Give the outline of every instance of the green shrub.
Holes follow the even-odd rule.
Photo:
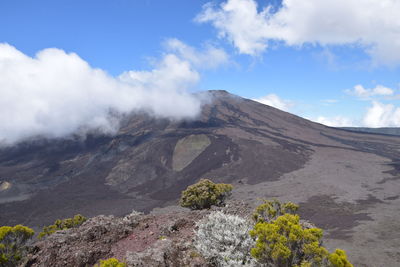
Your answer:
[[[269,222],[276,219],[278,217],[283,215],[287,213],[292,214],[293,214],[298,210],[299,206],[291,202],[283,203],[279,202],[279,201],[275,199],[269,201],[264,199],[264,203],[258,206],[255,211],[253,215],[253,219],[257,222]]]
[[[255,225],[254,229],[250,231],[250,235],[254,238],[257,238],[255,247],[251,249],[251,255],[262,263],[271,263],[277,266],[291,266],[299,264],[303,261],[311,262],[317,264],[321,264],[323,260],[329,255],[326,249],[320,246],[320,241],[322,237],[322,230],[317,228],[304,229],[301,225],[299,215],[285,214],[270,222],[260,222]]]
[[[298,206],[290,202],[282,204],[276,200],[271,201],[266,201],[255,210],[254,217],[256,223],[250,234],[256,241],[255,245],[251,250],[251,255],[260,263],[268,266],[293,267],[312,267],[316,266],[333,267],[354,267],[347,259],[346,254],[343,250],[337,249],[334,253],[330,254],[322,245],[322,241],[323,231],[320,229],[301,222],[299,216],[291,213],[297,210]]]
[[[0,227],[0,266],[6,267],[7,266],[17,266],[17,264],[23,257],[26,252],[26,248],[25,243],[34,235],[34,231],[30,228],[21,225],[17,225],[13,227],[7,226]]]
[[[329,255],[329,260],[333,267],[353,267],[353,265],[348,261],[346,253],[344,250],[336,249],[335,252]]]
[[[53,225],[51,225],[43,227],[43,231],[39,233],[38,238],[40,239],[44,237],[45,236],[50,235],[57,231],[62,230],[64,230],[79,226],[80,225],[87,220],[87,218],[79,214],[72,217],[74,218],[69,218],[61,220],[56,220]]]
[[[122,262],[118,261],[118,259],[114,258],[110,258],[105,260],[100,260],[100,264],[96,264],[95,267],[126,267],[126,264]]]
[[[229,184],[217,184],[207,179],[202,179],[197,183],[190,186],[183,192],[180,201],[180,205],[183,207],[187,207],[191,209],[201,209],[210,208],[212,205],[219,206],[223,205],[225,200],[227,196],[229,196],[233,188],[233,186]]]

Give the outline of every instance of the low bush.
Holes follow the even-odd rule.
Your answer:
[[[26,242],[34,235],[34,231],[30,228],[21,225],[17,225],[13,227],[7,226],[0,227],[0,266],[4,267],[13,266],[17,266],[18,262],[23,258],[27,250],[26,246]]]
[[[278,217],[283,215],[287,213],[292,214],[293,214],[298,210],[299,206],[291,202],[282,203],[275,199],[271,200],[264,200],[264,203],[258,206],[255,211],[253,215],[253,219],[257,222],[269,222],[276,219]]]
[[[250,234],[256,241],[255,245],[251,250],[251,255],[260,263],[267,266],[292,267],[354,267],[348,260],[345,251],[337,249],[334,253],[329,254],[328,250],[322,246],[322,241],[323,231],[309,223],[300,222],[300,216],[293,214],[299,207],[291,202],[283,204],[276,200],[271,201],[266,201],[255,210],[254,217],[256,223]]]
[[[300,224],[300,220],[299,215],[285,214],[270,222],[261,222],[256,224],[254,228],[250,233],[252,237],[257,239],[255,247],[251,249],[251,254],[259,262],[265,264],[270,264],[274,266],[286,266],[290,267],[299,265],[302,263],[307,262],[321,266],[323,260],[328,256],[327,250],[321,246],[320,241],[322,237],[322,230],[317,228],[304,229]]]
[[[180,205],[183,207],[187,207],[191,209],[203,209],[210,208],[212,205],[219,206],[223,205],[225,200],[227,196],[229,196],[233,188],[233,186],[229,184],[217,184],[207,179],[202,179],[197,183],[190,186],[183,192],[180,201]]]
[[[353,265],[348,261],[347,256],[345,251],[340,249],[336,249],[335,252],[330,254],[329,256],[329,260],[331,264],[335,267],[353,267]]]
[[[118,261],[118,259],[114,258],[110,258],[105,260],[100,260],[100,263],[95,265],[94,267],[126,267],[126,264],[122,262]]]
[[[38,238],[40,239],[44,237],[52,234],[57,231],[62,230],[64,230],[79,226],[80,225],[87,220],[87,218],[79,214],[72,217],[74,218],[69,218],[60,220],[56,220],[53,225],[51,225],[43,227],[43,231],[39,233]]]
[[[197,223],[195,246],[202,256],[206,259],[214,266],[253,266],[254,262],[250,254],[250,250],[254,243],[253,239],[249,235],[249,231],[252,226],[249,221],[234,215],[225,214],[219,211],[212,213],[201,221]]]

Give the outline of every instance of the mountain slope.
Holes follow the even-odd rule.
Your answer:
[[[398,127],[389,127],[375,128],[357,127],[342,127],[342,129],[349,130],[349,131],[362,132],[380,134],[391,135],[395,135],[400,136],[400,128]]]
[[[78,212],[90,217],[99,214],[124,215],[133,209],[147,211],[157,207],[174,205],[182,190],[202,177],[210,178],[216,182],[232,183],[235,187],[232,198],[245,201],[254,206],[259,198],[275,197],[300,203],[302,215],[327,231],[327,248],[338,246],[349,251],[350,257],[357,266],[366,266],[370,259],[379,259],[378,266],[396,266],[400,259],[396,249],[400,244],[399,225],[395,222],[399,220],[400,137],[358,133],[327,127],[259,103],[232,95],[224,91],[210,91],[211,102],[203,108],[201,116],[195,121],[180,122],[154,119],[142,114],[129,116],[123,119],[119,132],[114,136],[90,136],[84,140],[75,139],[46,141],[40,140],[0,150],[0,224],[24,224],[37,227],[47,224],[58,218],[69,217]]]

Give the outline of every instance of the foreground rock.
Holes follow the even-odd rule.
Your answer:
[[[211,212],[217,210],[222,210],[227,213],[243,216],[248,216],[251,209],[242,202],[233,201],[224,207],[214,207],[209,210],[193,211],[182,209],[172,211],[164,210],[157,214],[144,215],[135,211],[124,217],[120,218],[112,216],[99,216],[89,219],[79,227],[57,232],[32,245],[28,257],[21,266],[44,266],[74,266],[79,267],[92,266],[101,260],[113,257],[125,262],[130,266],[198,266],[208,266],[206,262],[194,248],[193,243],[196,223]]]
[[[123,218],[117,218],[113,216],[98,216],[90,219],[84,223],[78,228],[74,228],[57,232],[38,242],[32,247],[31,252],[24,266],[82,266],[93,265],[100,259],[111,257],[111,245],[130,234],[139,223],[140,214],[134,213]]]
[[[167,215],[145,215],[135,212],[122,218],[101,215],[90,219],[79,227],[57,232],[34,244],[27,259],[21,266],[92,266],[101,260],[113,257],[126,262],[128,266],[207,266],[204,260],[194,250],[192,244],[195,222],[209,212],[205,211],[193,211]]]

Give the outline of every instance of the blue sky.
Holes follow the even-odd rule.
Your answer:
[[[164,64],[168,55],[175,55],[183,65],[187,63],[189,77],[180,77],[178,92],[214,89],[223,89],[243,97],[255,99],[318,122],[339,126],[350,125],[375,127],[390,126],[400,126],[400,68],[400,21],[397,16],[400,12],[400,4],[396,1],[386,1],[384,6],[380,0],[332,0],[324,2],[316,0],[284,1],[226,0],[222,1],[194,0],[129,0],[89,0],[81,1],[73,0],[43,1],[4,0],[0,2],[0,43],[8,45],[2,53],[11,53],[9,46],[30,58],[39,61],[36,54],[49,48],[56,48],[67,55],[76,54],[93,69],[100,69],[116,79],[131,71],[131,79],[143,81],[143,77],[138,78],[139,73],[149,72],[156,75],[164,65],[171,69],[171,62]],[[21,87],[9,81],[21,79],[4,75],[0,93],[4,94]],[[218,52],[220,57],[210,56],[211,51]],[[23,76],[25,72],[16,62]],[[45,69],[40,75],[47,75]],[[63,82],[61,77],[58,84]]]

